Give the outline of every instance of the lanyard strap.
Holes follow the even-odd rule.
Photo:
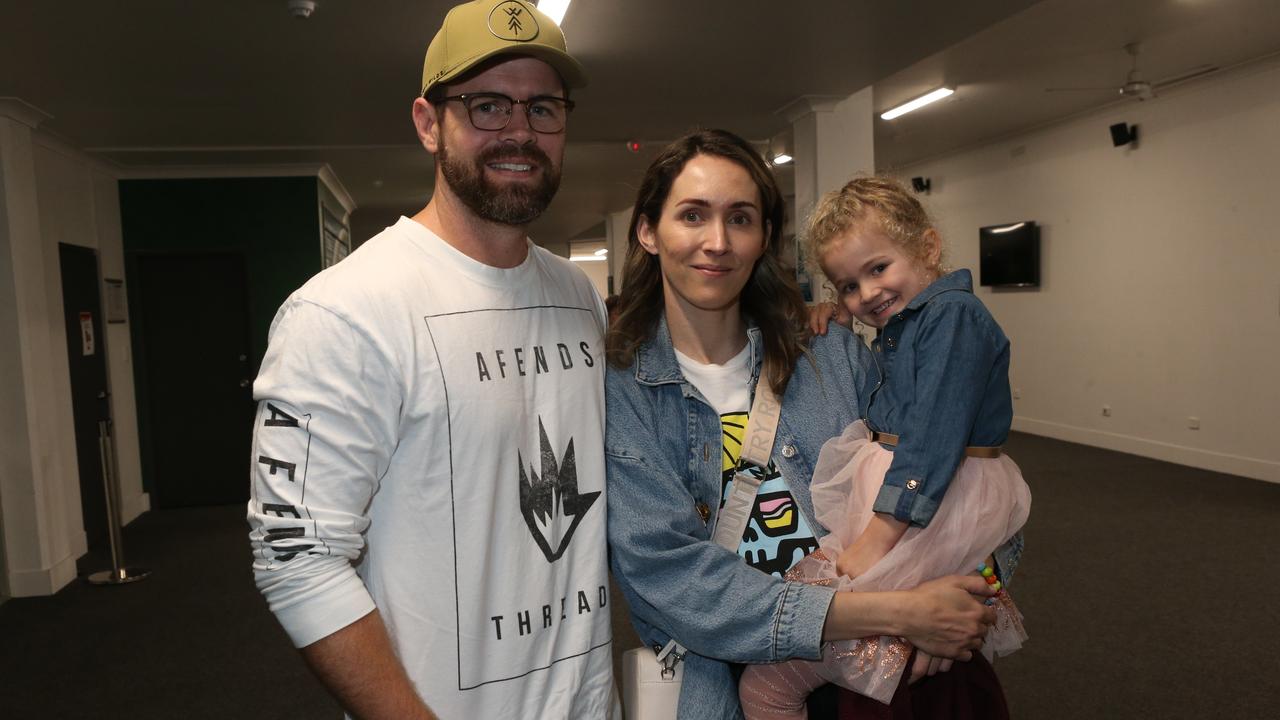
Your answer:
[[[757,383],[731,494],[717,517],[713,541],[718,545],[736,554],[763,480],[763,471],[757,476],[747,472],[749,464],[762,469],[767,468],[778,426],[781,404],[768,381],[768,372],[763,372]],[[687,649],[673,639],[657,651],[657,658],[663,667],[663,678],[670,679],[668,674],[673,674],[675,665],[683,659]]]
[[[755,499],[763,480],[763,472],[757,476],[747,472],[748,465],[753,465],[763,470],[768,465],[777,429],[780,412],[780,403],[767,380],[767,375],[763,375],[757,383],[755,396],[750,413],[731,494],[718,514],[713,540],[722,547],[736,553],[754,505]]]

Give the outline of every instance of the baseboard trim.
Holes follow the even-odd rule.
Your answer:
[[[1192,448],[1138,437],[1112,433],[1023,417],[1014,417],[1012,425],[1014,430],[1031,434],[1128,453],[1178,464],[1280,484],[1280,462],[1216,452],[1197,448]]]
[[[33,570],[22,570],[10,572],[8,579],[11,596],[15,598],[52,595],[75,579],[77,575],[76,556],[68,556],[50,567]]]

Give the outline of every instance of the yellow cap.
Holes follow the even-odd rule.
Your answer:
[[[530,56],[543,60],[555,69],[569,88],[585,87],[586,79],[582,66],[568,54],[563,32],[549,17],[524,0],[474,0],[451,8],[429,46],[425,57],[421,91],[423,95],[435,85],[452,81],[485,60],[504,54]]]

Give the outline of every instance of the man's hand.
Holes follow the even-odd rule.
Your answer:
[[[924,583],[905,594],[907,599],[902,609],[903,636],[920,650],[930,655],[951,659],[970,660],[973,651],[980,648],[988,629],[996,621],[995,609],[983,605],[980,598],[991,597],[996,592],[979,576],[948,576]]]
[[[917,650],[909,678],[909,685],[914,683],[926,676],[932,676],[940,672],[948,672],[953,664],[953,660],[933,656],[921,650]]]

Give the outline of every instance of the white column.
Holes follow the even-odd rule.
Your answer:
[[[855,175],[875,173],[872,90],[869,86],[847,97],[803,96],[778,111],[792,125],[795,187],[795,224],[798,240],[803,230],[806,219],[822,195],[841,186]],[[825,280],[815,262],[803,257],[804,263],[797,270],[802,274],[809,273],[816,297],[820,299]]]
[[[612,278],[612,292],[617,295],[621,291],[623,279],[623,268],[628,246],[628,232],[632,210],[628,208],[609,214],[606,218],[606,234],[609,263],[608,261],[609,273]]]
[[[100,290],[106,339],[107,364],[114,447],[121,500],[119,512],[121,525],[126,525],[151,508],[149,495],[143,489],[130,330],[134,323],[126,308],[127,323],[106,323],[105,316],[107,299],[105,285]],[[123,242],[117,178],[99,170],[90,172],[93,188],[93,207],[99,253],[100,271],[103,278],[125,279]]]
[[[48,278],[59,278],[59,268],[50,266],[42,244],[32,132],[48,115],[16,98],[0,98],[0,516],[3,526],[4,592],[14,597],[51,594],[75,578],[75,559],[85,551],[85,537],[79,516],[80,498],[74,445],[62,441],[71,429],[60,426],[58,399],[70,398],[69,379],[53,372],[49,358],[67,355],[61,306],[50,301]]]

